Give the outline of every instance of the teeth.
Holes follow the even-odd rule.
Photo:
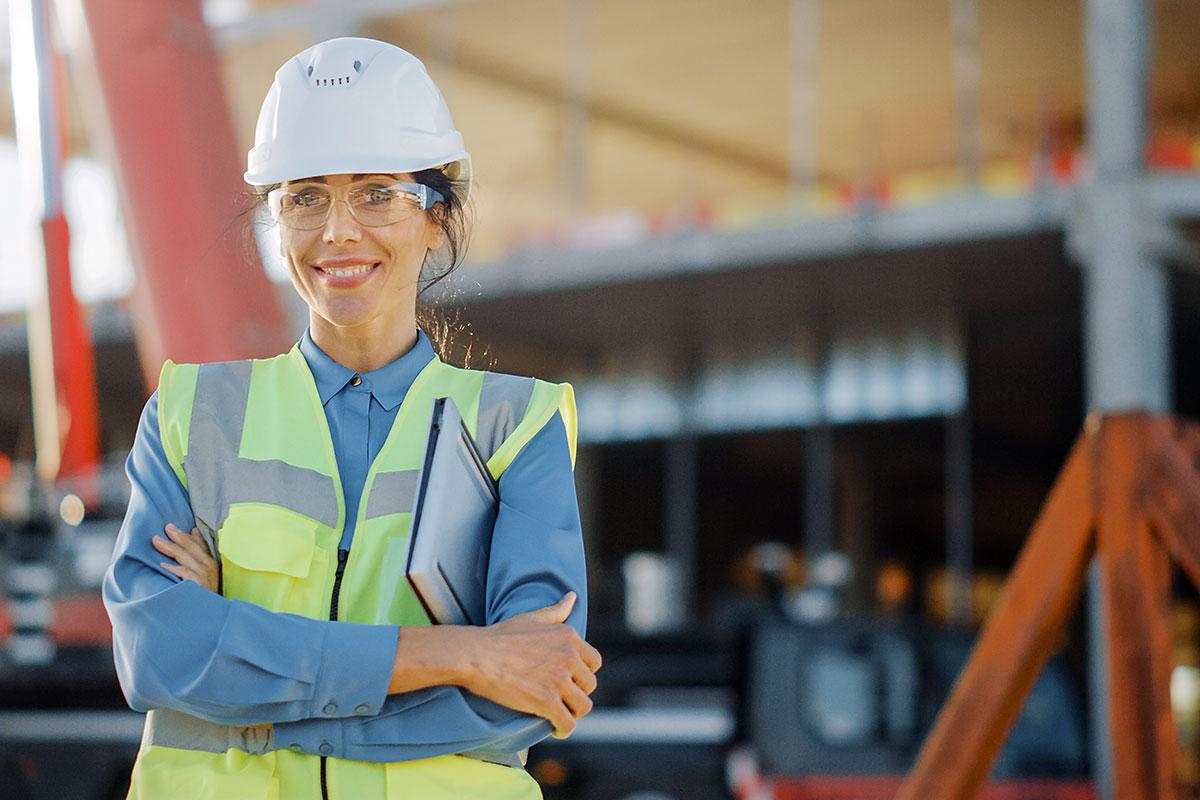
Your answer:
[[[360,274],[370,271],[374,265],[362,265],[357,267],[347,268],[321,268],[323,272],[336,276],[343,277]]]

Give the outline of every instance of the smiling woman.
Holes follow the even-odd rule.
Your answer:
[[[129,461],[131,501],[104,585],[119,679],[130,705],[149,714],[131,781],[130,798],[294,798],[317,800],[336,798],[539,798],[540,790],[524,768],[523,750],[551,733],[564,738],[590,709],[601,657],[585,640],[586,572],[573,475],[577,424],[571,385],[461,368],[441,361],[418,320],[419,294],[456,268],[465,246],[471,162],[439,92],[417,59],[393,45],[365,39],[334,39],[304,51],[281,67],[263,105],[245,177],[280,229],[279,249],[292,283],[310,311],[308,329],[290,352],[272,358],[210,364],[164,364],[158,389],[147,403]],[[437,397],[452,397],[499,487],[500,502],[487,565],[486,627],[432,625],[406,584],[386,587],[401,600],[381,605],[384,558],[407,541],[411,519],[411,480],[419,467],[432,404]]]
[[[259,205],[280,228],[280,256],[291,280],[311,308],[313,303],[297,279],[298,273],[288,247],[304,237],[295,234],[323,232],[336,205],[364,228],[390,228],[419,214],[425,222],[422,233],[434,235],[410,280],[416,292],[414,302],[416,321],[432,337],[439,352],[449,351],[451,332],[441,323],[433,306],[422,303],[421,298],[434,286],[449,276],[460,264],[468,246],[472,217],[468,200],[470,180],[453,180],[443,166],[399,174],[311,176],[287,183],[255,187],[254,195]],[[353,266],[373,267],[381,264],[378,260],[351,255],[340,270],[346,273]],[[356,281],[329,281],[331,287],[354,288]],[[382,231],[384,238],[408,235],[408,230]]]

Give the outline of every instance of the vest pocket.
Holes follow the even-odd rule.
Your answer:
[[[458,800],[462,798],[486,798],[490,800],[542,800],[541,790],[534,778],[525,770],[481,761],[477,759],[453,755],[403,762],[384,763],[387,781],[387,800],[409,800],[414,797],[423,800]]]
[[[309,518],[281,507],[258,503],[231,504],[229,513],[217,536],[218,549],[222,560],[223,595],[255,603],[270,610],[322,617],[322,603],[328,604],[327,593],[321,591],[326,570],[319,568],[326,564],[329,555],[315,543],[319,524]]]
[[[131,777],[131,786],[127,800],[252,800],[280,800],[278,784],[275,778],[275,753],[253,756],[237,749],[231,749],[222,754],[157,746],[148,746],[139,752]]]

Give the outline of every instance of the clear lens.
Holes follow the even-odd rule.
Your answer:
[[[298,187],[278,188],[268,194],[268,204],[274,219],[294,229],[313,230],[324,226],[334,202],[345,202],[352,216],[362,225],[373,227],[386,226],[410,217],[423,210],[422,199],[424,187],[413,183],[399,183],[388,185],[367,183],[332,189],[324,184],[303,185]]]

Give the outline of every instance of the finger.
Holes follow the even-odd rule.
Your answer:
[[[182,580],[189,580],[201,587],[214,592],[213,584],[209,582],[203,574],[198,574],[193,570],[168,563],[163,563],[160,565],[174,574]]]
[[[166,529],[167,533],[171,540],[188,551],[203,557],[208,557],[207,548],[200,544],[195,537],[172,525],[168,525]]]
[[[598,683],[594,673],[581,660],[576,662],[572,671],[572,679],[577,686],[589,696],[595,691]]]
[[[164,550],[176,560],[180,565],[189,569],[199,575],[204,574],[206,570],[206,565],[204,560],[192,551],[180,545],[171,545],[171,550]]]
[[[192,580],[200,584],[196,579],[197,576],[189,569],[167,562],[160,562],[160,566],[167,570],[178,577],[182,580]]]
[[[575,718],[563,702],[558,702],[550,709],[548,718],[554,727],[554,737],[560,739],[565,739],[573,732],[576,726]]]
[[[201,551],[210,557],[212,557],[212,553],[209,547],[207,539],[202,534],[198,528],[193,528],[191,534]]]
[[[592,710],[593,706],[593,702],[581,688],[572,682],[563,692],[563,702],[570,711],[574,719],[578,719],[584,716]]]
[[[184,552],[181,547],[165,538],[158,536],[152,537],[152,543],[159,552],[169,556],[177,562],[181,561],[182,556]]]
[[[584,640],[580,640],[578,647],[580,656],[584,663],[593,673],[598,671],[602,665],[602,657],[598,650]]]
[[[564,622],[568,617],[576,599],[576,593],[569,592],[555,604],[528,612],[531,618],[536,621],[551,624]]]
[[[215,569],[216,564],[206,544],[200,535],[198,528],[193,528],[191,533],[185,533],[174,526],[168,525],[168,534],[176,544],[192,555],[199,567],[201,572],[207,572]]]

